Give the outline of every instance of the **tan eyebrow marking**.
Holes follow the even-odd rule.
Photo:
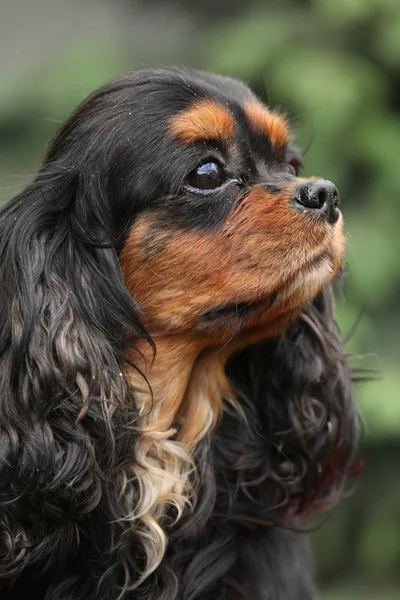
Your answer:
[[[186,143],[202,140],[220,140],[225,141],[232,137],[234,133],[234,120],[229,110],[217,102],[209,99],[202,99],[197,101],[186,109],[170,119],[170,129],[173,135]]]
[[[281,114],[277,111],[271,111],[260,103],[253,100],[249,100],[244,103],[244,111],[249,121],[253,127],[268,137],[273,147],[281,147],[288,143],[290,139],[290,135],[289,128],[286,116]]]

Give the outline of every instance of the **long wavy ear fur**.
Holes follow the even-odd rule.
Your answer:
[[[127,507],[118,496],[125,483],[115,475],[128,455],[134,457],[132,428],[136,422],[136,409],[121,370],[121,350],[146,333],[140,323],[135,305],[124,284],[116,252],[106,232],[111,230],[108,208],[100,190],[81,180],[78,173],[51,162],[44,166],[34,182],[21,194],[3,208],[0,214],[0,301],[2,320],[0,335],[0,522],[0,578],[12,580],[28,565],[38,561],[43,565],[54,557],[60,560],[69,548],[78,542],[78,526],[99,503],[102,497],[110,496],[104,520],[109,522],[123,518],[132,508],[135,500],[127,493]]]
[[[330,284],[301,315],[290,329],[278,338],[247,348],[228,365],[228,370],[246,405],[246,418],[251,434],[241,433],[247,440],[242,447],[247,448],[249,453],[228,457],[227,453],[233,453],[241,444],[221,444],[220,452],[235,466],[237,486],[248,496],[254,496],[259,506],[259,515],[254,515],[256,519],[284,523],[299,515],[330,507],[340,495],[353,458],[357,440],[358,418],[351,387],[351,377],[342,339],[334,320],[334,301]],[[249,480],[249,474],[253,474],[253,481]]]

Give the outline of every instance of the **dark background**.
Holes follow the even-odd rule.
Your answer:
[[[25,184],[38,165],[47,140],[78,102],[96,87],[124,71],[155,64],[187,64],[244,79],[268,102],[289,112],[298,145],[306,149],[306,175],[320,175],[335,182],[340,190],[347,231],[347,263],[344,297],[338,299],[338,319],[344,332],[350,333],[361,312],[362,317],[347,346],[354,365],[380,368],[382,380],[356,386],[364,428],[362,453],[366,459],[365,469],[352,483],[353,492],[312,536],[324,600],[396,600],[400,599],[400,152],[400,0],[187,0],[136,0],[0,0],[0,202],[10,198]]]

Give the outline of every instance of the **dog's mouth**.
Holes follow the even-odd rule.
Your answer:
[[[233,318],[239,322],[244,322],[260,314],[268,311],[272,306],[277,296],[277,292],[266,299],[254,301],[249,301],[231,302],[214,307],[203,312],[201,318],[198,328],[200,330],[206,329],[217,324],[220,325],[231,323]]]
[[[199,331],[211,328],[216,325],[220,326],[229,325],[234,321],[239,328],[249,322],[253,322],[259,318],[268,318],[269,314],[273,319],[280,315],[293,312],[298,301],[299,308],[304,308],[305,298],[316,295],[320,289],[326,276],[323,272],[327,272],[326,265],[331,264],[326,253],[321,253],[305,264],[298,270],[293,273],[290,278],[267,296],[259,296],[252,299],[230,301],[206,309],[202,312],[196,328]],[[304,294],[305,288],[309,290],[308,296]]]

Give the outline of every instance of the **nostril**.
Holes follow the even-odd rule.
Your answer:
[[[327,201],[328,199],[328,193],[325,187],[316,192],[317,200],[318,204],[318,208],[322,208]]]
[[[335,188],[332,195],[333,199],[333,203],[336,208],[338,207],[340,203],[338,190]]]
[[[321,208],[320,200],[318,196],[312,188],[312,184],[306,185],[301,186],[299,193],[298,202],[309,208]]]

